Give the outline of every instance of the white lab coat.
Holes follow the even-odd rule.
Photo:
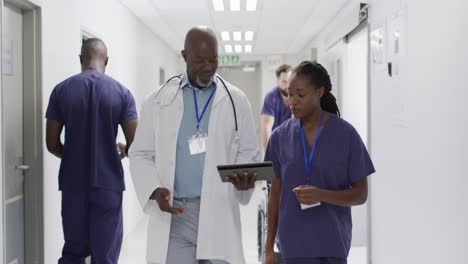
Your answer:
[[[222,183],[216,165],[256,162],[260,161],[260,151],[252,112],[248,99],[242,91],[225,81],[232,96],[236,108],[238,121],[238,138],[236,138],[234,116],[231,101],[221,81],[217,80],[217,87],[211,110],[208,132],[207,152],[205,160],[200,209],[197,249],[197,259],[220,259],[232,264],[241,264],[245,263],[242,245],[242,240],[239,204],[245,205],[249,202],[252,195],[253,189],[248,191],[238,191],[231,183]],[[140,202],[145,212],[150,215],[148,230],[147,251],[147,262],[165,264],[167,255],[171,219],[171,215],[160,210],[156,202],[148,199],[154,190],[159,187],[167,188],[172,194],[174,185],[176,152],[177,139],[184,108],[182,92],[179,86],[180,78],[175,78],[167,83],[164,87],[150,94],[144,102],[134,141],[130,149],[130,165],[133,182]]]

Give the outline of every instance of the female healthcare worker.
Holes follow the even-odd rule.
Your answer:
[[[294,117],[285,122],[273,132],[267,148],[265,160],[272,161],[276,176],[272,183],[268,209],[268,226],[266,246],[266,264],[276,263],[273,248],[276,234],[278,235],[281,253],[287,264],[345,264],[350,249],[352,229],[351,207],[365,203],[367,199],[367,177],[375,172],[372,162],[360,137],[354,127],[340,118],[335,98],[331,93],[332,84],[326,70],[321,64],[310,62],[303,62],[293,70],[288,89],[292,112]]]

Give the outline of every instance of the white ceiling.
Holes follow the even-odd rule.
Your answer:
[[[245,10],[245,0],[241,0],[241,11],[233,12],[229,11],[229,0],[224,0],[225,11],[221,12],[214,11],[211,0],[119,0],[126,6],[138,17],[156,34],[162,38],[171,47],[177,52],[182,49],[186,32],[194,26],[205,25],[214,29],[217,34],[220,45],[220,54],[224,53],[224,44],[253,44],[253,55],[270,54],[294,54],[298,52],[335,17],[348,0],[257,0],[257,11],[249,12]],[[254,40],[249,43],[244,41],[240,42],[231,41],[226,43],[221,40],[220,31],[250,31],[255,31]]]

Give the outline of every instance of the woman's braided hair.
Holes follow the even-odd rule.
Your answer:
[[[316,62],[304,61],[297,66],[294,70],[293,73],[297,75],[309,77],[312,84],[317,88],[324,87],[324,95],[321,97],[320,102],[321,107],[323,110],[334,114],[340,116],[340,112],[336,103],[336,99],[332,93],[332,86],[330,77],[326,69],[320,64]]]

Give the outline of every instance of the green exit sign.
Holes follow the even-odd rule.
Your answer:
[[[238,55],[222,55],[218,57],[218,62],[219,66],[235,66],[240,65],[240,56]]]

